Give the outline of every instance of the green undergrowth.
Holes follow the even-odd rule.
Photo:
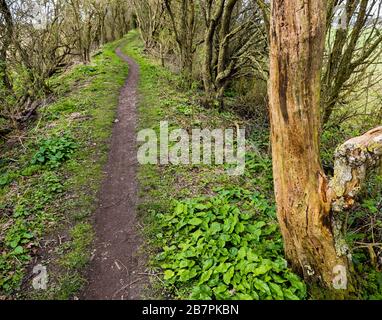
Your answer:
[[[102,178],[102,169],[107,157],[108,143],[118,101],[119,91],[123,84],[128,72],[127,64],[121,61],[113,51],[122,42],[116,42],[105,46],[96,53],[89,65],[78,65],[63,74],[51,79],[50,84],[54,92],[55,102],[39,109],[39,118],[23,132],[17,132],[1,145],[0,172],[0,295],[7,298],[64,299],[71,299],[85,282],[81,272],[90,258],[93,233],[90,218],[94,208],[96,194]],[[49,275],[48,291],[37,291],[32,289],[33,267],[38,264],[45,266]]]
[[[217,196],[209,198],[191,199],[176,203],[173,214],[157,216],[162,232],[157,234],[158,242],[162,245],[163,251],[156,256],[156,261],[164,270],[164,280],[169,291],[179,298],[190,298],[200,300],[208,300],[212,299],[227,300],[237,299],[242,300],[298,300],[306,297],[306,289],[304,283],[288,269],[287,263],[283,256],[283,246],[277,222],[266,217],[274,217],[274,208],[269,206],[257,193],[253,194],[245,190],[235,189],[230,192],[226,190],[219,191]]]
[[[300,278],[291,272],[284,258],[282,242],[275,216],[275,209],[273,195],[271,161],[267,153],[269,145],[267,137],[254,135],[249,141],[245,174],[241,176],[230,176],[227,172],[227,166],[221,165],[158,166],[154,165],[141,165],[139,172],[141,202],[139,208],[140,217],[146,223],[145,234],[149,244],[145,251],[151,253],[150,267],[154,276],[151,288],[146,293],[147,298],[194,299],[304,299],[306,295],[305,285]],[[247,125],[242,119],[229,112],[221,113],[213,109],[205,109],[199,105],[199,94],[195,89],[185,90],[181,77],[159,66],[158,62],[142,54],[143,47],[137,32],[133,31],[126,37],[127,45],[124,51],[140,64],[140,86],[139,129],[152,128],[159,134],[159,122],[165,120],[169,122],[170,129],[181,128],[188,130],[195,128],[222,129]]]

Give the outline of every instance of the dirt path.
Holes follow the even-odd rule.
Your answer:
[[[131,300],[140,299],[145,280],[143,275],[145,267],[145,259],[137,254],[142,242],[138,229],[139,223],[136,216],[137,192],[137,185],[136,174],[137,170],[136,147],[136,121],[137,86],[139,75],[139,67],[133,60],[123,54],[120,49],[116,49],[118,56],[129,64],[129,75],[120,95],[117,120],[113,132],[108,162],[105,169],[105,178],[99,196],[99,205],[95,218],[96,241],[94,257],[88,271],[88,279],[89,283],[82,296],[83,300]]]

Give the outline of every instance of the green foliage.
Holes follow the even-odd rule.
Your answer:
[[[246,178],[251,179],[253,183],[253,185],[258,186],[262,186],[265,192],[273,193],[273,181],[272,160],[268,157],[263,157],[260,153],[256,152],[246,152],[246,169],[245,174]]]
[[[168,215],[157,214],[162,232],[157,235],[159,243],[163,250],[156,258],[157,262],[164,271],[164,280],[168,288],[175,290],[175,295],[179,298],[231,300],[229,299],[247,299],[251,300],[268,299],[291,299],[296,300],[306,298],[306,289],[304,283],[288,269],[286,261],[283,257],[283,246],[277,223],[272,219],[265,217],[274,215],[274,208],[265,203],[265,199],[260,196],[240,189],[234,190],[220,190],[218,196],[211,198],[199,198],[176,202],[173,213]],[[185,288],[179,291],[175,288]]]
[[[61,114],[67,113],[74,112],[78,110],[78,103],[77,103],[71,99],[64,99],[64,100],[57,102],[50,108],[49,108],[47,116],[51,120],[57,120],[63,115]]]
[[[43,165],[47,165],[52,168],[56,168],[60,166],[64,162],[70,158],[77,146],[76,142],[70,137],[65,135],[63,136],[50,138],[41,141],[39,145],[39,149],[32,159],[31,163],[34,165],[38,164]]]
[[[58,176],[55,173],[47,171],[39,177],[39,179],[33,187],[32,193],[25,193],[17,202],[13,210],[12,218],[12,226],[8,229],[4,230],[4,240],[0,247],[2,251],[0,258],[0,289],[9,292],[19,287],[22,279],[22,268],[29,263],[31,259],[31,252],[36,245],[38,237],[42,234],[44,228],[43,221],[51,219],[46,211],[46,207],[55,196],[63,191],[63,187]]]
[[[78,68],[77,68],[76,72],[82,75],[88,76],[95,75],[96,75],[98,70],[98,66],[96,65],[82,65]]]
[[[0,170],[0,296],[21,299],[69,299],[83,286],[84,280],[80,271],[89,259],[91,242],[93,234],[91,225],[87,221],[88,214],[94,210],[94,201],[102,176],[102,167],[106,160],[107,150],[107,140],[110,136],[120,89],[126,78],[128,67],[113,51],[121,43],[114,43],[106,46],[101,54],[96,57],[91,65],[84,66],[78,65],[64,74],[54,76],[50,81],[50,85],[55,91],[55,96],[60,97],[56,102],[40,109],[41,120],[24,133],[23,146],[16,145],[1,149]],[[47,291],[29,291],[31,278],[27,277],[31,264],[38,255],[41,240],[49,234],[53,239],[58,228],[70,237],[63,238],[62,245],[52,243],[48,251],[49,286]],[[73,112],[84,114],[84,119],[75,119],[69,115]],[[49,137],[39,142],[36,147],[36,137]]]
[[[24,221],[20,220],[16,220],[16,222],[8,231],[5,238],[5,244],[8,248],[12,250],[10,253],[12,255],[17,255],[22,261],[29,260],[29,256],[24,254],[24,250],[23,246],[31,242],[34,237],[29,231],[28,225]],[[21,213],[16,210],[15,217],[21,216],[24,212]]]
[[[363,299],[368,300],[382,300],[382,273],[372,269],[369,269],[365,275],[365,277],[360,278],[361,283],[362,287],[362,292],[361,294]]]
[[[187,104],[179,104],[177,108],[178,112],[179,112],[187,116],[191,115],[193,114],[193,110],[192,106],[191,106]]]
[[[65,266],[69,268],[83,268],[88,261],[90,254],[89,247],[93,239],[93,234],[92,225],[85,223],[80,223],[73,228],[70,233],[72,240],[70,244],[70,252],[64,256],[62,263]]]
[[[0,187],[3,187],[10,184],[11,183],[19,176],[16,172],[7,172],[0,176]]]
[[[352,250],[352,256],[354,265],[359,283],[359,298],[364,299],[378,300],[382,299],[382,281],[381,262],[382,246],[379,244],[382,243],[382,177],[372,173],[367,181],[366,185],[360,197],[360,203],[348,214],[347,225],[346,240]]]

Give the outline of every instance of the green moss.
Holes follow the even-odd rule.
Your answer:
[[[69,252],[63,257],[61,262],[63,266],[69,269],[80,269],[84,267],[88,261],[90,256],[90,246],[93,240],[94,235],[91,225],[86,223],[78,223],[70,232],[71,240]]]

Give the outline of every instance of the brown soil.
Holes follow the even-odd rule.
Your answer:
[[[139,67],[132,59],[124,55],[121,50],[117,49],[118,56],[129,64],[129,75],[120,95],[117,120],[113,129],[109,158],[105,170],[105,178],[99,194],[99,205],[95,215],[95,225],[96,237],[94,254],[88,270],[88,285],[81,298],[85,300],[134,300],[141,299],[143,288],[148,280],[144,277],[146,261],[138,252],[142,243],[136,211],[138,188],[136,176],[137,170],[136,121],[137,86],[139,75]]]

